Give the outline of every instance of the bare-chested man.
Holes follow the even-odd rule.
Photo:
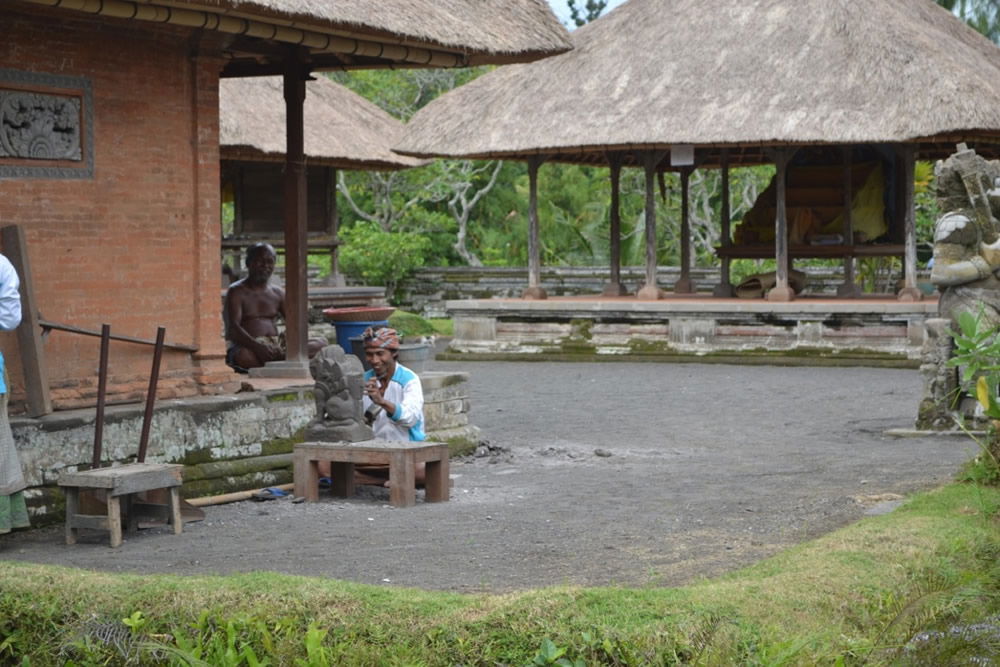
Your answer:
[[[266,362],[285,359],[285,349],[283,337],[279,335],[276,321],[279,316],[284,319],[284,290],[269,284],[269,279],[273,273],[277,256],[273,247],[265,243],[256,243],[247,248],[246,258],[247,276],[235,282],[228,288],[225,299],[226,335],[229,342],[227,353],[227,363],[238,371],[263,366]]]

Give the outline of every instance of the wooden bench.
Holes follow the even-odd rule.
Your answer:
[[[174,534],[181,534],[183,525],[181,514],[179,490],[182,482],[183,464],[169,464],[134,463],[116,467],[101,468],[60,475],[58,485],[64,488],[66,499],[66,544],[76,544],[79,528],[106,530],[110,532],[110,547],[115,548],[122,544],[122,514],[126,516],[126,531],[132,534],[138,527],[139,515],[164,518],[172,525]],[[106,516],[80,513],[80,489],[104,491],[106,498],[107,510]],[[133,500],[133,494],[161,489],[169,489],[169,506]]]
[[[296,445],[293,452],[294,480],[294,494],[314,503],[319,499],[319,462],[331,462],[332,494],[339,497],[352,497],[355,488],[354,475],[354,464],[370,465],[379,464],[389,465],[390,503],[397,507],[415,506],[415,472],[418,464],[425,463],[425,502],[441,502],[449,500],[449,447],[444,443],[368,440],[355,443],[343,442],[309,442]]]

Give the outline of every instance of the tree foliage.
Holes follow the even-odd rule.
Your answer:
[[[567,5],[570,13],[570,17],[577,28],[598,18],[608,5],[607,0],[579,0],[580,4],[578,7],[577,0],[567,0]]]
[[[952,12],[976,30],[1000,45],[1000,4],[995,0],[937,0],[938,4]]]

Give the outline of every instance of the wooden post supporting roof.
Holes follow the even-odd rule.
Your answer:
[[[775,232],[776,284],[767,294],[766,298],[771,301],[785,302],[794,300],[794,292],[789,283],[789,270],[788,231],[786,208],[786,193],[787,167],[793,153],[790,149],[780,148],[774,151],[774,159],[776,167],[776,209]]]
[[[722,248],[728,248],[732,246],[729,170],[729,160],[728,149],[722,148],[720,162],[721,176],[721,183],[720,187],[721,195],[720,228],[721,244]],[[713,288],[713,295],[717,297],[734,297],[734,290],[731,282],[730,271],[731,258],[724,252],[721,259],[720,282]]]
[[[844,245],[850,247],[854,246],[853,219],[853,183],[852,146],[844,146],[843,151],[844,168],[843,173],[843,210],[842,214],[843,218],[842,233]],[[855,261],[853,255],[847,254],[843,260],[844,282],[837,289],[837,296],[850,298],[859,296],[859,291],[855,282]]]
[[[20,289],[22,321],[16,331],[25,384],[27,414],[31,417],[38,417],[52,412],[52,406],[49,392],[47,367],[42,342],[39,310],[33,288],[33,277],[23,230],[19,225],[10,225],[2,228],[0,234],[4,254],[10,261],[20,277]]]
[[[293,47],[288,50],[283,78],[283,88],[286,107],[286,156],[284,182],[284,219],[286,295],[285,299],[286,339],[287,350],[285,368],[291,375],[309,377],[307,350],[308,326],[308,309],[306,272],[307,256],[307,237],[306,176],[304,146],[304,103],[306,92],[305,82],[307,75],[300,50]]]
[[[904,231],[904,285],[897,295],[898,300],[903,301],[913,302],[922,300],[923,296],[916,283],[916,241],[915,218],[914,180],[915,164],[915,149],[911,146],[901,146],[897,152],[897,161],[900,165],[902,188]]]
[[[657,284],[657,252],[655,198],[655,182],[656,168],[665,155],[666,151],[645,151],[640,154],[645,173],[645,192],[646,196],[645,215],[645,240],[646,250],[645,283],[637,295],[640,299],[655,300],[660,298],[661,292]]]
[[[680,173],[682,197],[681,205],[680,264],[680,276],[674,287],[674,294],[689,294],[695,292],[690,275],[691,263],[691,240],[690,217],[689,186],[692,167],[682,167]]]
[[[544,162],[544,156],[530,156],[527,161],[529,176],[529,209],[528,213],[529,223],[528,255],[528,286],[522,293],[522,299],[547,299],[547,292],[541,287],[540,272],[540,256],[539,223],[537,207],[537,174],[539,166]]]
[[[620,206],[620,179],[623,157],[621,153],[615,152],[610,152],[606,155],[609,164],[611,193],[610,202],[610,249],[610,281],[603,289],[602,296],[620,296],[625,295],[627,291],[621,282],[620,274],[621,256],[621,229]]]

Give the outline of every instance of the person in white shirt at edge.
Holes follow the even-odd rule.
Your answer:
[[[396,330],[387,327],[375,328],[370,327],[363,332],[365,358],[371,368],[365,372],[363,406],[367,418],[374,417],[369,424],[372,428],[376,439],[396,441],[425,441],[423,407],[424,400],[421,382],[416,373],[397,361],[401,341]],[[388,466],[360,466],[356,467],[356,482],[388,485]],[[418,464],[415,474],[416,482],[419,486],[425,482],[425,464]]]
[[[15,528],[25,528],[29,526],[28,515],[23,493],[26,484],[17,454],[7,415],[8,392],[7,385],[7,375],[2,354],[0,354],[0,534],[8,533]],[[19,293],[19,279],[13,266],[6,257],[0,254],[0,330],[10,331],[17,327],[21,320],[21,305]]]

